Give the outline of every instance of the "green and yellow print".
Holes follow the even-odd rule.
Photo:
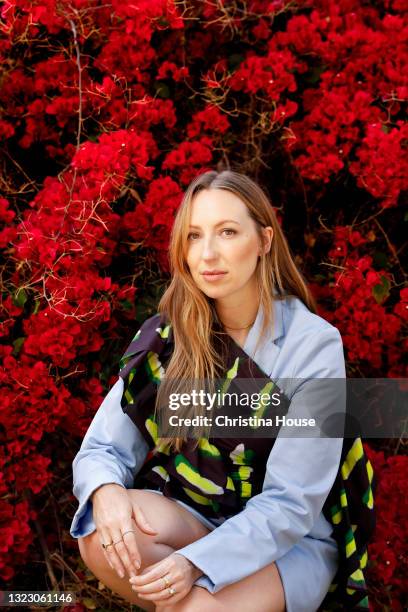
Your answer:
[[[221,495],[224,493],[224,489],[209,479],[200,475],[198,471],[182,454],[178,454],[175,458],[175,464],[176,470],[182,477],[193,485],[203,493],[213,495]]]

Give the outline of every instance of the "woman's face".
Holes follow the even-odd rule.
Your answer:
[[[194,196],[192,207],[188,239],[187,263],[194,281],[204,294],[213,299],[255,297],[256,283],[255,271],[259,254],[269,251],[273,232],[271,226],[262,230],[267,243],[263,249],[260,238],[256,230],[256,224],[250,216],[247,208],[241,199],[231,192],[221,189],[204,189]]]

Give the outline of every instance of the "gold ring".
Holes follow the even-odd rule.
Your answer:
[[[167,575],[166,575],[162,577],[163,581],[164,579],[165,587],[163,587],[163,589],[167,587],[169,587],[170,583],[170,582]]]
[[[173,588],[171,587],[169,588],[168,589],[169,595],[174,595],[176,592],[177,591]]]
[[[109,546],[113,544],[113,542],[111,542],[107,544],[103,543],[101,543],[102,547],[105,549]]]

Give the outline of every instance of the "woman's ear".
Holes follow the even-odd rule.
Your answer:
[[[268,253],[270,251],[273,237],[273,228],[270,226],[266,226],[268,227],[261,228],[263,241],[263,245],[261,245],[259,252],[260,255]]]

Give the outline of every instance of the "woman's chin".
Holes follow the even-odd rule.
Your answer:
[[[216,301],[222,300],[228,298],[231,294],[233,292],[225,290],[223,291],[219,289],[220,290],[216,290],[214,287],[214,290],[203,290],[203,292],[207,297],[212,299]]]
[[[225,288],[213,286],[204,286],[200,283],[199,289],[209,298],[216,299],[224,297],[230,293],[231,292],[225,289]]]

